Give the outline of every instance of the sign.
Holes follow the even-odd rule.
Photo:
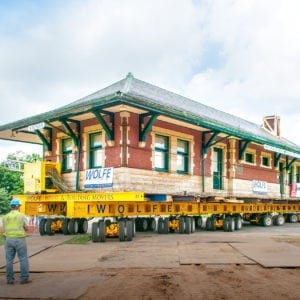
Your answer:
[[[253,180],[252,185],[252,189],[253,193],[258,194],[267,194],[267,182],[263,181],[255,180]]]
[[[42,123],[38,123],[33,125],[28,126],[28,131],[33,132],[36,130],[43,129],[45,126],[45,122],[40,122]]]
[[[291,197],[300,197],[300,183],[292,183],[291,190]]]
[[[24,166],[25,162],[20,161],[12,160],[7,159],[7,160],[3,162],[3,166],[7,169],[11,171],[24,172]]]
[[[89,169],[85,171],[85,179],[84,188],[95,188],[112,187],[113,183],[113,168],[96,168],[94,169]]]
[[[286,150],[279,148],[268,145],[265,144],[264,147],[265,150],[267,150],[275,152],[286,155],[291,156],[295,158],[300,158],[300,154]]]

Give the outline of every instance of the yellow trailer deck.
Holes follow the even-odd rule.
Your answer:
[[[30,216],[40,216],[39,230],[41,235],[47,234],[49,235],[59,232],[66,234],[86,233],[88,229],[88,219],[96,218],[99,220],[92,223],[92,241],[97,242],[104,242],[106,237],[118,236],[121,241],[130,241],[134,236],[136,230],[144,231],[153,230],[159,233],[177,232],[182,233],[193,233],[197,227],[212,231],[222,227],[226,231],[241,230],[243,221],[265,226],[282,225],[286,222],[297,222],[300,214],[300,203],[294,203],[274,204],[270,203],[207,203],[192,201],[178,201],[170,202],[146,201],[143,192],[105,192],[101,193],[80,193],[17,195],[23,204],[21,208],[22,212]]]

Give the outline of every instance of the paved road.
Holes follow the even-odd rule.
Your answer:
[[[84,245],[64,244],[64,241],[72,237],[63,235],[45,236],[33,235],[27,239],[30,259],[31,276],[33,281],[30,285],[22,286],[18,284],[11,286],[5,285],[5,270],[4,247],[0,245],[0,298],[9,299],[41,299],[53,298],[68,299],[76,299],[86,291],[88,287],[106,278],[106,276],[92,270],[108,270],[112,273],[121,268],[179,268],[184,265],[221,264],[258,264],[265,267],[300,267],[300,223],[296,224],[287,224],[279,227],[275,226],[267,228],[256,226],[244,226],[242,230],[233,232],[226,232],[220,231],[212,232],[200,231],[190,235],[171,234],[165,235],[159,235],[155,233],[138,233],[132,242],[120,242],[116,239],[109,239],[104,243],[95,243],[89,242]],[[18,263],[15,264],[15,270],[19,269]]]

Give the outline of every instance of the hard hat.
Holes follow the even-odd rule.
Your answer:
[[[21,205],[21,201],[18,199],[15,198],[11,200],[10,205],[13,206],[20,206]]]

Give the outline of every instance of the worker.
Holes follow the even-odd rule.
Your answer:
[[[27,219],[25,215],[19,212],[19,210],[22,202],[18,199],[11,199],[10,205],[11,211],[3,217],[3,234],[5,238],[6,269],[6,274],[7,284],[14,284],[15,279],[14,276],[13,263],[15,257],[17,253],[20,265],[20,284],[26,284],[32,282],[29,278],[29,263],[27,253],[26,233],[27,229]]]

